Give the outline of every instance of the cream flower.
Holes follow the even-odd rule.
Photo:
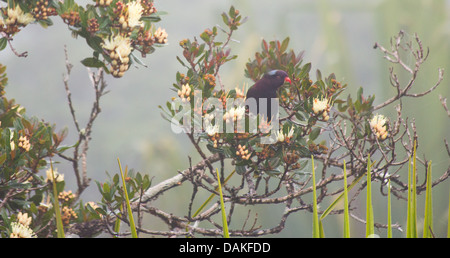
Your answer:
[[[28,217],[28,213],[25,213],[19,212],[17,216],[17,219],[19,223],[25,226],[29,226],[31,223],[32,218],[30,217]]]
[[[328,100],[326,99],[319,100],[318,98],[315,98],[313,102],[313,111],[316,115],[317,114],[320,112],[327,110],[328,106]]]
[[[387,123],[387,118],[382,115],[378,114],[371,119],[369,123],[372,130],[377,137],[379,139],[383,140],[387,138],[387,134],[388,134],[386,125]]]
[[[154,35],[155,41],[160,44],[166,44],[168,40],[167,39],[168,35],[166,31],[164,31],[166,30],[159,27],[155,32]]]
[[[143,8],[140,3],[140,1],[134,1],[136,2],[131,2],[127,4],[128,10],[128,26],[131,27],[140,26],[144,23],[141,21],[140,22],[141,15],[142,17]]]
[[[29,24],[30,23],[36,21],[30,13],[24,13],[21,9],[19,5],[18,5],[13,9],[8,8],[7,13],[8,18],[7,19],[7,24],[13,24],[16,22],[19,24],[24,25],[24,26]]]
[[[53,171],[56,182],[60,182],[64,181],[64,175],[57,172],[57,168],[54,168]],[[51,168],[46,171],[47,180],[46,178],[47,183],[48,182],[53,182],[52,170]]]
[[[245,97],[244,90],[237,87],[235,87],[236,97],[237,98],[243,98]]]
[[[18,146],[26,151],[29,151],[31,146],[31,144],[29,142],[28,138],[25,136],[21,136],[20,135],[19,140]]]
[[[113,53],[115,53],[117,58],[119,58],[123,63],[124,59],[128,59],[128,57],[132,50],[131,43],[130,39],[122,36],[121,35],[117,35],[113,37],[112,36],[108,39],[106,39],[102,46],[104,49],[109,50]],[[118,59],[113,57],[112,57],[112,59]]]
[[[205,131],[209,136],[213,136],[218,133],[219,133],[219,125],[217,124],[218,125],[213,125],[209,123],[206,126]]]
[[[290,138],[292,138],[294,132],[294,128],[292,126],[290,130],[287,134],[285,134],[283,133],[283,129],[281,129],[278,131],[276,133],[277,142],[289,142]]]
[[[13,222],[11,223],[12,233],[10,234],[10,238],[36,238],[36,236],[32,229],[29,228],[29,227],[17,222]]]
[[[234,122],[237,121],[241,120],[244,117],[245,113],[245,106],[242,106],[238,107],[234,107],[230,109],[230,110],[226,112],[223,119],[228,123],[234,121]]]
[[[26,13],[26,14],[19,15],[17,18],[17,22],[20,24],[24,25],[24,26],[35,21],[34,17],[30,13]]]
[[[177,92],[179,97],[180,97],[183,103],[191,101],[190,100],[191,88],[189,84],[185,84],[183,85],[182,85],[181,89]]]
[[[316,115],[317,114],[321,113],[323,122],[324,121],[328,121],[329,120],[329,116],[328,113],[330,110],[330,102],[329,100],[325,98],[321,100],[317,98],[315,98],[313,102],[313,111]]]

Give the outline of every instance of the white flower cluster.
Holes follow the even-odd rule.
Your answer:
[[[27,213],[22,214],[22,212],[18,212],[20,213],[17,216],[17,222],[12,222],[11,225],[11,231],[10,238],[35,238],[36,236],[34,231],[29,227],[31,223],[32,218],[28,217]]]
[[[377,137],[377,138],[382,140],[386,139],[388,134],[387,129],[387,125],[386,127],[387,122],[387,118],[382,115],[378,114],[379,115],[375,115],[370,121],[370,126],[372,130]]]
[[[60,182],[64,181],[64,174],[61,174],[57,172],[57,168],[54,168],[53,171],[54,177],[56,181],[56,182]],[[53,182],[52,168],[51,170],[51,168],[46,171],[46,175],[47,177],[46,182]]]
[[[141,21],[140,20],[143,12],[143,8],[139,1],[134,1],[136,2],[130,2],[127,4],[128,10],[128,22],[127,26],[132,28],[136,26],[140,26],[144,23]]]
[[[291,128],[287,134],[285,134],[283,133],[283,129],[280,129],[276,134],[277,143],[278,142],[286,142],[288,143],[292,137],[294,132],[294,127],[291,127]]]
[[[329,100],[327,99],[321,99],[315,98],[313,101],[313,110],[314,114],[318,114],[321,113],[323,122],[324,121],[328,121],[329,120],[329,116],[328,114],[330,110]]]
[[[228,123],[237,121],[242,120],[245,114],[245,106],[241,106],[237,107],[234,107],[228,110],[225,114],[223,119]]]
[[[25,26],[32,22],[36,21],[35,20],[32,14],[28,13],[24,13],[21,9],[19,5],[17,5],[14,9],[8,8],[7,13],[7,17],[5,21],[4,20],[4,24],[8,25],[12,25],[17,23],[19,25]],[[2,25],[2,21],[0,19],[0,25]]]
[[[183,103],[190,102],[190,100],[191,88],[189,84],[184,84],[179,91],[178,89],[178,95],[181,99]]]

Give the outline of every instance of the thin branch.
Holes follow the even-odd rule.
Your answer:
[[[25,59],[28,55],[28,53],[29,52],[25,51],[21,53],[18,53],[14,47],[13,46],[11,42],[12,42],[13,38],[9,36],[4,32],[0,32],[0,33],[4,39],[5,38],[6,38],[12,52],[18,57],[25,57]]]

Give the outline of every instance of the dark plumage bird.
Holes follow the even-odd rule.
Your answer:
[[[262,115],[266,120],[267,118],[269,122],[278,112],[278,106],[276,106],[276,110],[272,110],[271,105],[271,99],[277,98],[277,90],[286,82],[292,83],[288,75],[285,71],[279,70],[272,70],[266,74],[251,87],[248,89],[246,97],[247,99],[254,98],[257,104],[257,113]],[[265,111],[263,106],[260,109],[260,104],[262,99],[267,99],[267,108]],[[250,111],[255,111],[250,108]]]

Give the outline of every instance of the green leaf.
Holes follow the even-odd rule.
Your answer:
[[[235,168],[236,172],[240,175],[244,174],[246,171],[246,166],[242,166],[236,165]]]
[[[65,238],[64,230],[61,215],[61,210],[59,204],[58,195],[58,191],[56,186],[56,182],[53,167],[51,160],[50,162],[50,166],[52,177],[53,195],[55,216],[56,216],[57,233],[57,237],[60,238]]]
[[[318,215],[317,206],[316,184],[315,175],[314,158],[312,154],[311,156],[312,168],[312,177],[313,197],[313,238],[319,238],[321,237],[320,230]]]
[[[350,231],[349,220],[348,195],[347,182],[347,178],[346,163],[344,159],[343,163],[344,185],[344,238],[350,238]]]
[[[322,75],[319,69],[317,69],[316,72],[316,80],[318,81],[322,81]]]
[[[416,210],[417,212],[416,205],[416,141],[414,141],[413,154],[413,159],[412,161],[413,165],[411,174],[411,160],[409,161],[408,172],[408,189],[407,220],[407,229],[406,238],[417,238],[417,217]]]
[[[224,238],[229,238],[229,234],[228,229],[227,220],[225,208],[223,197],[222,189],[221,185],[219,172],[217,168],[216,167],[216,171],[218,183],[218,187],[220,196],[220,200],[222,217],[222,221]]]
[[[87,44],[94,50],[100,53],[103,53],[103,49],[101,45],[103,43],[103,39],[99,38],[101,37],[94,36],[96,37],[90,37],[86,39]]]
[[[366,237],[373,237],[374,235],[374,225],[373,208],[372,204],[371,185],[371,167],[370,154],[367,161],[367,184],[366,191],[367,189],[366,200]]]
[[[224,23],[228,26],[229,24],[229,19],[226,13],[222,13],[222,18]]]
[[[281,53],[285,52],[287,49],[290,39],[289,37],[288,37],[284,39],[281,45],[280,50]]]
[[[192,216],[192,218],[196,217],[208,204],[214,197],[215,195],[213,192],[206,200],[197,210]],[[224,181],[224,183],[225,185],[234,174],[236,171],[237,170],[233,170]],[[219,186],[218,185],[215,189],[215,191],[217,191],[219,190]],[[190,229],[186,228],[186,232],[187,231]],[[190,223],[191,222],[187,223],[190,224]]]
[[[84,66],[89,67],[96,68],[105,67],[105,64],[97,58],[90,57],[82,60],[81,62]]]
[[[134,221],[131,207],[126,186],[124,174],[122,170],[122,167],[119,159],[118,157],[118,162],[121,176],[122,180],[122,183],[124,191],[125,199],[127,207],[128,215],[130,224],[131,234],[133,238],[138,238],[136,229]]]
[[[392,238],[392,226],[391,209],[391,183],[389,178],[388,185],[388,221],[387,236],[388,238]]]
[[[344,196],[344,193],[341,193],[333,202],[322,214],[320,218],[320,221],[324,220],[327,215],[331,212]],[[364,176],[364,174],[359,177],[360,178],[355,179],[352,183],[348,188],[347,191],[350,191]]]
[[[0,39],[0,51],[4,49],[5,49],[5,48],[7,44],[7,38],[3,37],[1,38]]]
[[[321,128],[319,127],[317,127],[313,129],[310,134],[309,137],[310,140],[313,141],[319,136]]]
[[[131,53],[132,60],[136,62],[138,64],[143,66],[147,68],[148,67],[141,59],[134,55],[134,53]]]
[[[0,166],[5,162],[7,157],[6,153],[3,153],[0,157]]]
[[[430,161],[428,166],[428,170],[426,183],[426,187],[425,208],[424,221],[423,230],[423,238],[432,238],[433,236],[433,222],[432,201],[432,180],[431,161]]]

